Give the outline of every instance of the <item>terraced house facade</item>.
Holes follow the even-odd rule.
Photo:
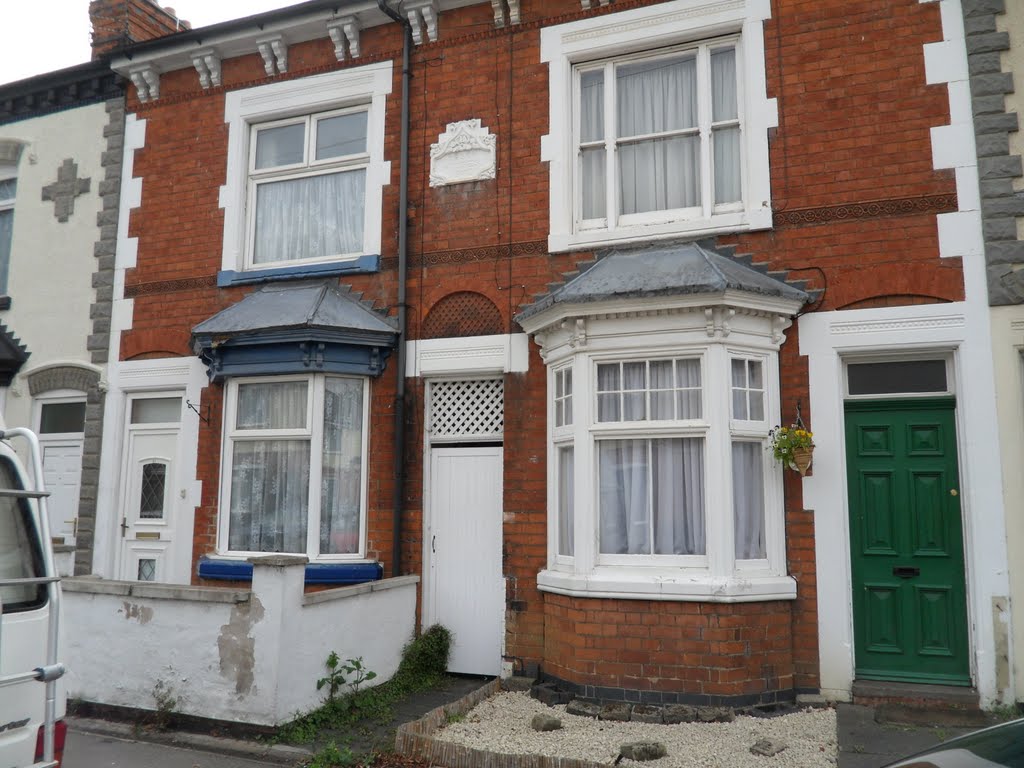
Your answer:
[[[743,704],[872,694],[872,684],[953,685],[975,693],[982,704],[1013,700],[1008,564],[999,444],[978,434],[997,419],[965,24],[975,6],[957,1],[647,0],[409,0],[401,4],[313,0],[285,9],[119,47],[109,54],[112,69],[129,81],[93,572],[108,579],[194,584],[245,584],[260,554],[306,556],[306,589],[409,573],[421,575],[420,618],[455,630],[452,670],[477,674],[534,673],[576,694],[633,701]],[[803,476],[774,460],[769,431],[792,424],[814,432],[813,467]]]

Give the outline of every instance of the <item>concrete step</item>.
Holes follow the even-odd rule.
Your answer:
[[[979,697],[976,689],[969,687],[898,682],[858,680],[854,682],[852,690],[854,703],[875,707],[875,722],[914,725],[980,727],[987,724],[986,714],[980,709]]]

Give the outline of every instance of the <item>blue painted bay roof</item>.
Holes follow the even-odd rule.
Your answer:
[[[602,256],[587,269],[567,282],[554,288],[523,309],[515,318],[520,322],[558,304],[574,305],[618,299],[689,295],[721,294],[729,290],[805,303],[810,297],[808,293],[738,260],[695,242],[630,250],[614,250]]]

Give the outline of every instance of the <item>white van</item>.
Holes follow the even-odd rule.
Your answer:
[[[67,729],[63,721],[66,702],[61,678],[64,672],[59,653],[61,595],[58,575],[54,564],[45,503],[39,447],[35,434],[26,429],[0,430],[0,768],[60,768]],[[13,438],[26,439],[33,471],[28,475],[8,441]]]

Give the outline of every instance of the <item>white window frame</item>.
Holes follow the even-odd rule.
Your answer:
[[[384,158],[386,100],[392,89],[392,65],[389,61],[230,92],[225,97],[225,120],[228,125],[227,183],[220,188],[220,206],[224,211],[222,269],[231,272],[304,267],[314,264],[351,262],[365,255],[379,255],[381,250],[383,187],[390,183],[391,165]],[[271,262],[256,265],[252,263],[252,233],[255,223],[249,212],[251,197],[250,168],[256,129],[279,121],[284,124],[342,113],[350,109],[367,111],[367,151],[359,161],[367,171],[364,202],[363,242],[361,252],[311,259]],[[324,172],[351,158],[310,163],[307,173]],[[283,173],[285,169],[275,168],[273,173]],[[293,166],[292,171],[301,171],[301,166]]]
[[[735,314],[728,335],[707,332],[705,309],[654,318],[604,315],[569,323],[557,322],[536,333],[548,366],[549,461],[548,506],[548,567],[537,575],[540,590],[579,596],[687,601],[736,602],[794,599],[797,586],[786,570],[783,469],[768,450],[768,430],[781,420],[778,349],[785,321],[757,313]],[[598,442],[603,438],[624,437],[651,438],[704,436],[705,555],[600,555],[599,548]],[[597,422],[597,366],[605,362],[700,358],[701,362],[701,419],[673,421]],[[732,440],[756,441],[762,446],[765,558],[745,560],[735,558],[732,465]],[[764,418],[757,420],[732,418],[731,361],[736,358],[761,362],[764,387]],[[558,555],[558,484],[557,447],[571,444],[574,448],[574,557]],[[568,365],[573,368],[574,425],[554,429],[554,374]],[[577,323],[586,323],[586,345],[578,342]]]
[[[770,0],[748,0],[742,3],[708,3],[704,0],[675,0],[654,6],[598,16],[541,30],[541,60],[549,64],[550,133],[542,138],[541,157],[549,163],[551,228],[548,244],[551,253],[671,238],[771,228],[772,224],[768,130],[778,124],[776,99],[767,99],[763,24],[771,15]],[[717,45],[730,39],[736,40],[739,120],[741,128],[741,204],[714,206],[711,183],[702,184],[702,208],[634,215],[604,227],[578,226],[577,163],[578,110],[575,104],[580,64],[655,52],[672,46]],[[702,164],[706,176],[711,166]],[[606,103],[606,114],[613,108]]]
[[[320,373],[303,375],[243,377],[230,379],[225,389],[225,405],[223,418],[218,536],[218,555],[237,560],[277,553],[229,549],[230,501],[234,441],[293,439],[308,442],[310,449],[310,472],[306,542],[306,551],[280,554],[308,555],[311,562],[340,562],[365,561],[367,536],[370,392],[369,377]],[[323,439],[323,414],[325,385],[326,379],[344,379],[362,382],[362,458],[360,478],[360,509],[359,544],[356,552],[340,554],[320,553],[320,503]],[[306,428],[244,430],[236,428],[239,385],[251,384],[282,383],[302,381],[307,383]]]

